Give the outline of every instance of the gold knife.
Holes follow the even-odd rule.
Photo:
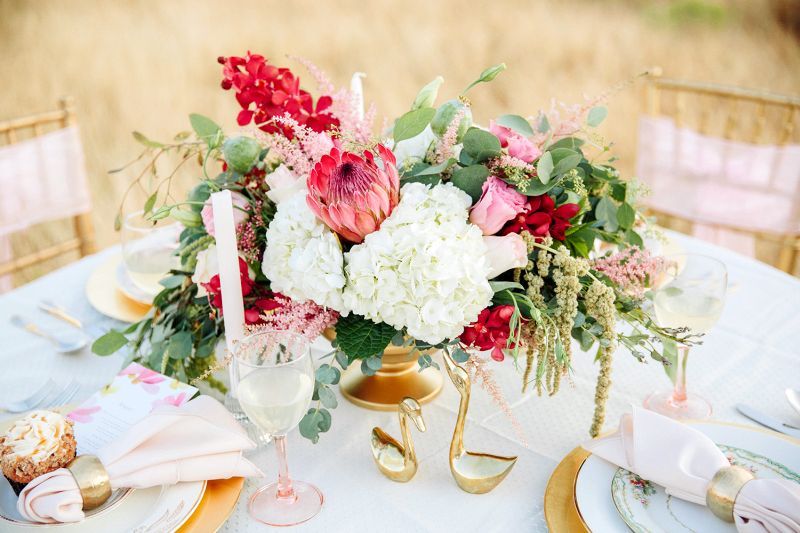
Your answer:
[[[39,303],[40,309],[70,324],[79,329],[83,329],[82,323],[76,318],[67,313],[65,310],[47,301],[43,301]]]

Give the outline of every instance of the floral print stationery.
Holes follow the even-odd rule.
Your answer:
[[[118,374],[111,383],[96,392],[78,407],[66,416],[74,422],[78,454],[94,454],[103,446],[116,438],[160,405],[182,405],[194,396],[198,389],[144,367],[137,363],[131,363]]]

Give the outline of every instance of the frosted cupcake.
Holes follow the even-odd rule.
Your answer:
[[[15,422],[7,432],[0,439],[0,465],[3,474],[9,481],[17,496],[27,483],[41,475],[66,466],[76,456],[76,442],[73,429],[73,423],[61,415],[52,411],[38,410]]]

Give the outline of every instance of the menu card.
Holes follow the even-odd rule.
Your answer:
[[[179,406],[185,403],[195,395],[197,389],[191,386],[144,367],[136,363],[132,363],[117,375],[111,383],[95,393],[66,417],[73,421],[78,454],[94,454],[106,444],[117,438],[129,428],[143,418],[159,405],[172,405]]]

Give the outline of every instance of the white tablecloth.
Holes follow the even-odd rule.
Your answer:
[[[382,476],[373,465],[368,443],[371,428],[377,424],[397,435],[396,415],[362,410],[342,400],[333,414],[333,428],[314,446],[294,432],[290,435],[288,449],[291,475],[316,484],[326,494],[322,514],[295,530],[359,532],[473,531],[492,532],[544,531],[543,498],[546,482],[559,459],[586,438],[592,415],[596,368],[589,353],[574,356],[574,373],[558,395],[551,398],[519,393],[520,376],[509,360],[492,368],[526,433],[527,447],[520,442],[508,420],[478,387],[473,393],[465,439],[468,449],[520,457],[516,467],[499,487],[487,495],[470,495],[457,488],[448,469],[448,449],[458,404],[457,394],[447,379],[443,393],[431,404],[423,407],[428,432],[413,434],[421,463],[417,476],[407,484],[393,483]],[[684,236],[675,237],[685,250],[715,256],[726,263],[732,287],[722,317],[703,345],[693,349],[689,364],[689,388],[712,400],[715,419],[748,423],[732,408],[736,402],[747,402],[779,418],[800,423],[782,395],[786,386],[800,387],[800,281],[770,267],[734,253]],[[116,323],[93,310],[84,297],[84,285],[91,271],[117,249],[111,249],[71,265],[0,297],[0,396],[4,401],[22,397],[51,377],[63,383],[74,377],[82,383],[79,401],[108,381],[121,368],[121,356],[96,357],[87,350],[75,355],[58,355],[46,342],[9,325],[9,317],[16,312],[55,327],[65,327],[35,309],[39,299],[52,298],[81,318],[95,336]],[[608,407],[607,428],[613,427],[621,413],[631,404],[638,404],[652,390],[670,387],[658,363],[640,364],[622,349],[615,355],[612,392]],[[249,479],[237,508],[221,531],[262,531],[266,529],[247,517],[247,499],[261,481]],[[255,456],[271,480],[277,475],[273,451],[270,446]],[[0,420],[10,416],[0,411]]]

